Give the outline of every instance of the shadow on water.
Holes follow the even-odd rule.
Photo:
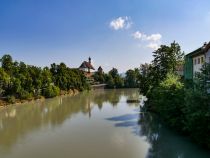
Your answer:
[[[139,133],[140,127],[138,124],[139,113],[134,113],[136,114],[128,114],[120,116],[109,118],[107,118],[107,120],[116,122],[114,126],[117,127],[131,127],[132,129],[132,133],[136,135],[140,134]]]
[[[209,158],[210,156],[210,152],[203,149],[189,140],[189,138],[187,138],[176,133],[167,128],[163,125],[161,123],[157,116],[152,114],[138,113],[134,113],[136,114],[128,114],[120,116],[105,119],[107,120],[115,122],[114,126],[117,127],[121,127],[130,128],[132,132],[135,136],[139,136],[145,138],[146,136],[146,141],[150,144],[150,148],[147,155],[147,158]]]
[[[115,121],[126,121],[130,120],[137,119],[139,118],[139,114],[138,113],[136,114],[128,114],[116,117],[109,118],[106,120]]]

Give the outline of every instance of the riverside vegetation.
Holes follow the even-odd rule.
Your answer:
[[[119,73],[115,67],[107,73],[96,72],[93,76],[95,81],[107,84],[107,88],[140,88],[140,93],[147,96],[148,99],[143,109],[157,113],[164,123],[183,134],[189,135],[198,143],[210,149],[210,139],[209,135],[210,131],[210,95],[206,92],[209,88],[206,81],[210,80],[210,64],[204,64],[201,73],[197,74],[194,81],[187,81],[180,77],[176,72],[176,66],[182,64],[184,55],[178,43],[174,42],[169,45],[170,46],[163,45],[157,50],[153,52],[153,61],[149,64],[142,64],[139,69],[128,70],[123,78]],[[28,100],[43,97],[53,97],[76,89],[80,91],[89,90],[90,86],[87,81],[84,75],[80,70],[67,67],[64,63],[56,64],[54,63],[49,67],[40,68],[35,66],[27,65],[23,62],[13,61],[11,55],[5,55],[1,58],[0,77],[0,95],[2,99],[6,100],[6,103],[14,103],[17,99],[22,100],[26,99]]]
[[[85,90],[90,90],[91,87],[83,73],[83,72],[78,69],[74,68],[70,68],[65,65],[65,63],[56,64],[54,63],[49,67],[45,67],[43,68],[31,65],[28,65],[21,61],[21,62],[14,61],[10,55],[4,55],[0,60],[1,65],[0,68],[0,106],[24,101],[25,100],[29,100],[38,99],[43,97],[50,98],[60,95],[72,93]],[[123,77],[119,74],[117,69],[114,68],[107,73],[101,73],[97,72],[92,76],[96,82],[102,83],[106,83],[108,88],[133,88],[138,87],[137,81],[139,74],[138,69],[132,70],[128,70],[125,77]]]
[[[210,149],[210,136],[209,138],[210,130],[210,96],[207,92],[209,87],[206,81],[210,80],[210,65],[205,63],[200,73],[196,75],[194,81],[187,81],[180,77],[176,72],[176,66],[183,62],[184,53],[182,52],[180,47],[178,43],[174,42],[169,46],[163,45],[157,50],[153,52],[153,61],[149,64],[145,64],[141,65],[140,86],[140,92],[148,97],[148,99],[144,108],[149,111],[156,112],[163,121],[166,124],[170,127],[183,134],[189,135],[195,141],[201,145]]]
[[[63,63],[57,64],[53,63],[50,68],[46,67],[42,68],[30,65],[26,65],[24,62],[20,62],[14,61],[10,55],[5,55],[1,58],[0,77],[0,92],[1,100],[2,104],[13,103],[17,102],[17,100],[29,100],[41,98],[43,96],[47,98],[54,97],[58,95],[63,94],[77,90],[81,91],[90,88],[86,81],[86,79],[82,72],[76,69],[72,69],[68,67]]]

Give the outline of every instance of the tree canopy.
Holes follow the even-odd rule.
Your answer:
[[[53,97],[60,94],[60,90],[67,91],[71,89],[75,89],[80,90],[89,89],[89,84],[88,84],[84,75],[80,70],[67,67],[64,63],[57,64],[53,63],[50,68],[46,67],[43,68],[25,64],[24,62],[20,61],[21,62],[14,61],[10,55],[6,54],[0,60],[1,64],[0,71],[0,96],[17,98],[18,99],[27,99],[34,98],[42,96],[49,97]]]

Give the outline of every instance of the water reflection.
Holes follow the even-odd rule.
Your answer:
[[[12,145],[16,142],[18,138],[23,137],[28,133],[44,126],[48,126],[54,128],[62,124],[66,119],[71,118],[74,114],[81,113],[85,115],[90,118],[91,116],[91,111],[94,106],[98,106],[99,109],[102,109],[104,103],[106,102],[112,105],[113,107],[117,105],[120,100],[122,96],[130,97],[134,93],[138,93],[137,91],[127,90],[100,90],[96,91],[86,92],[80,94],[73,97],[64,96],[46,100],[47,101],[36,101],[32,103],[24,105],[12,106],[9,107],[0,111],[0,148],[10,149]]]
[[[146,114],[141,113],[139,123],[141,127],[140,134],[141,135],[143,135],[147,137],[147,139],[151,145],[151,147],[148,153],[148,157],[150,158],[154,158],[158,157],[165,158],[169,157],[172,158],[208,158],[210,157],[210,153],[207,151],[198,146],[189,140],[190,139],[179,135],[171,130],[164,127],[160,122],[160,121],[156,115]]]
[[[15,155],[14,157],[23,158],[23,156],[28,150],[28,157],[33,157],[38,156],[34,153],[34,147],[40,147],[38,150],[41,155],[37,157],[68,157],[70,156],[79,158],[82,157],[88,157],[86,154],[93,155],[89,157],[128,157],[134,158],[138,157],[159,158],[192,158],[197,157],[201,158],[210,157],[210,153],[201,149],[186,138],[180,136],[164,127],[155,115],[139,113],[139,104],[127,104],[125,99],[135,99],[139,97],[138,90],[121,90],[101,90],[82,93],[73,97],[64,96],[46,100],[18,106],[11,106],[0,111],[0,157]],[[40,140],[34,144],[27,141],[27,143],[21,146],[25,151],[21,151],[18,147],[19,139],[23,139],[30,135],[28,140],[44,139],[43,142]],[[46,135],[37,135],[36,131],[43,129]],[[53,137],[47,137],[47,134],[53,134]],[[50,152],[48,146],[55,149]],[[58,133],[54,132],[50,132],[56,129]],[[109,154],[106,154],[108,149]],[[81,149],[84,154],[80,151]]]
[[[115,122],[114,126],[119,127],[130,128],[132,133],[136,135],[146,139],[147,142],[149,142],[150,146],[148,153],[146,157],[149,158],[209,158],[210,156],[210,152],[203,149],[197,145],[190,141],[190,139],[180,135],[168,129],[163,125],[162,126],[161,122],[156,115],[154,115],[146,113],[136,113],[134,114],[128,114],[115,117],[107,118],[107,120]]]

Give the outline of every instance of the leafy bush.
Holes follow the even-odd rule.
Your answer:
[[[188,89],[187,91],[186,89],[185,100],[185,105],[184,112],[186,120],[184,124],[184,129],[190,133],[190,136],[200,144],[208,147],[209,149],[210,147],[210,136],[209,138],[210,130],[210,96],[205,93],[203,93],[203,91]]]
[[[172,74],[168,74],[165,80],[160,83],[160,85],[152,90],[149,101],[150,108],[154,111],[157,112],[164,121],[166,123],[171,127],[178,131],[183,132],[188,134],[201,145],[206,146],[210,149],[210,139],[209,135],[210,131],[210,95],[206,93],[206,91],[201,88],[192,88],[193,86],[190,88],[184,88],[183,84],[179,80],[178,76]]]
[[[173,74],[168,74],[165,80],[160,83],[160,85],[152,90],[150,98],[150,105],[152,105],[152,110],[160,114],[164,121],[166,123],[170,126],[175,128],[180,131],[182,131],[183,124],[184,120],[183,110],[184,104],[184,88],[183,84],[179,81],[179,77]]]
[[[25,90],[21,90],[19,94],[19,98],[22,99],[28,99],[32,98],[32,94]]]
[[[7,102],[13,104],[14,104],[16,100],[15,97],[16,96],[7,96]]]
[[[47,98],[51,98],[56,96],[59,95],[60,91],[59,87],[52,85],[47,86],[49,87],[44,88],[43,93],[43,95]]]

